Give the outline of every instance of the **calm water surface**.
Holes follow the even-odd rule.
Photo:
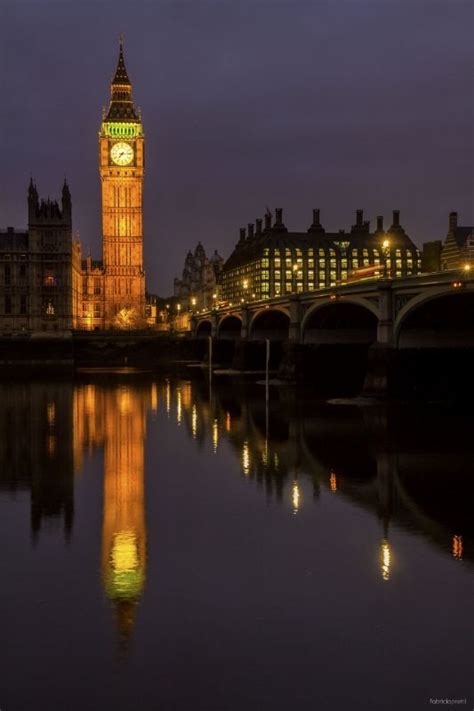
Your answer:
[[[75,383],[39,382],[0,385],[0,563],[0,707],[2,711],[57,711],[112,710],[209,711],[349,709],[383,711],[430,708],[430,698],[467,698],[467,709],[473,708],[473,533],[472,502],[474,467],[473,420],[457,412],[316,404],[303,393],[288,389],[273,390],[266,408],[264,387],[226,383],[153,378],[124,375],[81,374]]]

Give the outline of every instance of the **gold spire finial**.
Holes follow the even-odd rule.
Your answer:
[[[123,48],[123,35],[121,32],[119,35],[119,40],[120,48]]]

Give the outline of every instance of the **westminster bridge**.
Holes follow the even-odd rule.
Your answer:
[[[280,371],[300,374],[304,380],[318,369],[328,375],[333,367],[339,375],[350,366],[358,371],[357,378],[367,394],[390,391],[392,385],[399,391],[402,372],[411,389],[425,377],[432,380],[441,363],[452,372],[465,373],[463,363],[465,358],[471,362],[474,345],[474,278],[471,272],[450,271],[393,279],[381,279],[357,282],[300,294],[292,294],[263,301],[248,301],[194,314],[192,320],[192,333],[195,339],[215,339],[215,359],[219,358],[219,343],[234,341],[234,364],[244,370],[255,358],[257,344],[269,339],[275,352],[281,352]]]

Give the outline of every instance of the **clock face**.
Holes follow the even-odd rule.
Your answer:
[[[133,161],[134,153],[132,146],[130,144],[123,142],[118,142],[112,146],[110,155],[112,160],[116,165],[123,166],[129,165]]]

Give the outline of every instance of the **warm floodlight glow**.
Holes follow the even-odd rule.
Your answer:
[[[248,280],[246,279],[244,279],[242,283],[244,289],[245,291],[248,287]]]
[[[387,239],[385,239],[382,244],[382,247],[386,250],[388,250],[390,246],[390,241]]]
[[[463,269],[465,272],[469,272],[471,269],[471,265],[470,263],[466,263],[463,265]]]

